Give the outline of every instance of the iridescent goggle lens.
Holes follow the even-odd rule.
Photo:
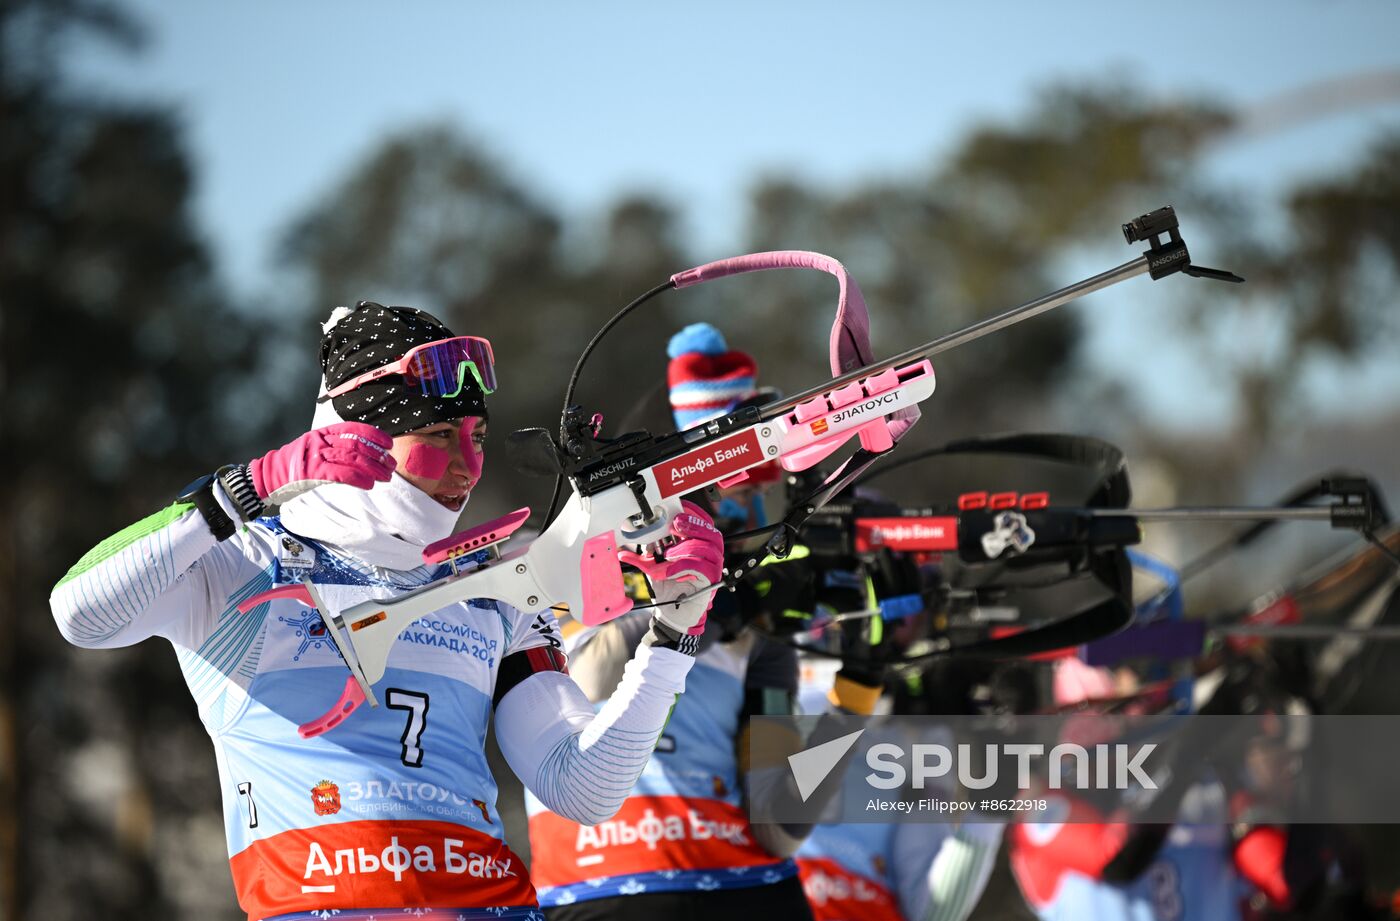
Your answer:
[[[466,374],[470,373],[479,388],[486,394],[494,393],[497,385],[492,350],[488,341],[477,337],[456,337],[416,347],[405,355],[403,374],[408,383],[418,385],[424,395],[457,396],[465,382]]]

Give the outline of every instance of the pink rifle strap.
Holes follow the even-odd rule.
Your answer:
[[[833,377],[873,363],[868,310],[858,285],[839,261],[819,253],[808,251],[773,251],[729,258],[709,263],[673,275],[671,281],[678,289],[732,275],[777,269],[811,269],[825,272],[836,277],[839,287],[838,305],[830,336],[830,364]],[[910,407],[891,416],[887,427],[894,441],[901,439],[919,418],[918,407]]]
[[[836,277],[839,287],[838,303],[830,338],[830,356],[832,375],[836,376],[874,361],[869,339],[869,318],[866,304],[858,286],[840,262],[823,254],[807,251],[775,251],[739,256],[713,262],[675,274],[671,280],[678,289],[732,275],[777,269],[811,269],[825,272]]]

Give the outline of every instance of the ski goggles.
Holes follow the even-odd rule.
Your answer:
[[[412,348],[397,361],[357,376],[328,391],[318,402],[322,402],[349,392],[369,382],[394,374],[401,375],[409,385],[419,387],[424,395],[452,398],[460,394],[469,373],[484,394],[494,393],[497,384],[492,349],[488,340],[479,337],[461,336],[435,341]]]

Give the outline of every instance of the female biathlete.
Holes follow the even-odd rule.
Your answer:
[[[502,751],[527,788],[553,812],[588,825],[610,819],[633,788],[694,662],[693,650],[723,565],[720,534],[698,509],[676,521],[669,578],[652,587],[660,599],[609,701],[596,711],[568,675],[553,613],[527,614],[487,599],[455,604],[420,619],[397,638],[377,691],[383,705],[316,722],[346,681],[347,671],[317,612],[291,596],[249,603],[279,585],[293,589],[308,578],[325,604],[338,610],[369,599],[388,599],[447,574],[445,565],[424,565],[423,548],[449,536],[482,471],[487,402],[496,382],[490,345],[481,338],[457,336],[424,311],[365,302],[333,312],[320,344],[323,388],[310,432],[250,463],[232,465],[195,481],[169,506],[99,544],[72,568],[52,593],[52,610],[66,639],[88,648],[120,647],[159,635],[171,642],[215,749],[233,878],[240,905],[251,919],[365,918],[392,909],[448,909],[447,918],[540,918],[529,874],[505,843],[483,745],[492,711]]]

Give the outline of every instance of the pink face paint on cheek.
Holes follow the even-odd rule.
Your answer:
[[[467,417],[459,428],[459,435],[463,459],[468,472],[474,481],[481,478],[484,461],[484,453],[476,446],[473,437],[477,425],[483,421],[476,417]]]
[[[411,447],[403,466],[406,473],[436,482],[445,474],[450,462],[450,454],[447,450],[423,443],[415,443]]]

